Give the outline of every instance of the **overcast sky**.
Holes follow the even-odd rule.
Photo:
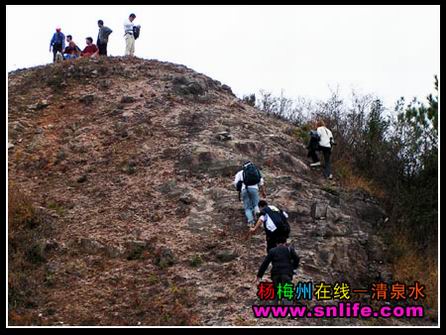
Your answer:
[[[61,25],[63,34],[72,34],[75,41],[81,48],[85,48],[85,37],[90,36],[96,41],[98,28],[96,20],[101,19],[114,31],[110,37],[108,49],[110,55],[118,56],[124,55],[123,21],[132,13],[136,14],[135,24],[141,24],[141,37],[136,41],[135,56],[183,64],[230,86],[239,97],[249,93],[257,93],[261,88],[279,95],[282,88],[287,96],[293,98],[299,96],[325,99],[330,93],[329,87],[339,86],[343,94],[349,94],[352,88],[363,93],[372,93],[382,98],[387,106],[392,106],[400,95],[410,99],[414,96],[422,98],[433,91],[434,75],[440,72],[440,6],[237,6],[233,5],[183,6],[178,5],[160,6],[7,6],[7,72],[15,69],[50,63],[53,55],[49,51],[49,43],[57,25]]]

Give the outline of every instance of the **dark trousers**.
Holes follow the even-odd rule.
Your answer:
[[[278,296],[278,291],[277,286],[280,284],[284,285],[286,283],[291,283],[292,281],[292,276],[288,274],[275,274],[270,276],[273,282],[275,293],[275,301],[277,302],[279,301]]]
[[[277,247],[277,242],[278,238],[282,235],[287,238],[289,237],[289,232],[288,234],[284,233],[272,233],[274,234],[270,234],[266,235],[266,254],[268,254],[271,249]]]
[[[273,235],[268,236],[267,234],[266,238],[267,246],[267,254],[269,253],[270,249],[271,249],[277,246],[277,236]]]
[[[97,46],[99,50],[99,55],[105,55],[106,57],[107,53],[107,43],[100,43],[98,40],[97,42]]]
[[[331,148],[328,147],[318,146],[317,149],[310,148],[309,155],[312,159],[314,163],[319,162],[319,158],[316,152],[316,151],[320,151],[323,153],[324,159],[324,176],[327,177],[331,174],[331,164],[330,160],[331,152]]]
[[[52,49],[53,51],[53,61],[54,63],[56,59],[56,55],[58,51],[62,53],[62,44],[54,44]]]

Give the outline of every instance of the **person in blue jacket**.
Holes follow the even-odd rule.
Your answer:
[[[51,52],[52,50],[53,54],[53,62],[57,61],[56,60],[56,55],[59,51],[62,55],[64,48],[65,50],[65,35],[61,32],[61,28],[57,26],[56,31],[56,33],[54,33],[50,42],[50,47],[49,51]]]

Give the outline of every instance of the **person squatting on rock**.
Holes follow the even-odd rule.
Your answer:
[[[271,276],[275,291],[275,296],[277,301],[278,294],[277,289],[279,284],[283,285],[286,283],[292,283],[294,271],[298,268],[300,259],[294,248],[286,244],[287,239],[283,235],[276,241],[278,242],[277,246],[269,250],[257,273],[257,282],[259,283],[264,275],[270,263],[272,263]]]
[[[107,56],[107,47],[109,35],[113,32],[112,31],[111,29],[105,26],[103,20],[98,20],[98,24],[99,30],[97,40],[97,46],[99,50],[99,55],[102,55]]]
[[[277,246],[279,240],[288,238],[290,233],[290,227],[288,221],[288,214],[284,211],[275,206],[269,205],[265,200],[261,200],[258,202],[258,206],[260,209],[260,216],[255,226],[250,229],[250,233],[255,233],[259,226],[263,224],[264,230],[266,235],[267,249],[267,253],[273,248]]]
[[[61,60],[59,55],[59,59],[55,56],[59,53],[61,56],[63,51],[65,48],[65,37],[63,33],[61,32],[61,28],[57,26],[55,34],[54,33],[50,42],[50,46],[49,51],[51,52],[52,50],[53,54],[53,62],[56,62],[56,60]],[[62,60],[63,60],[63,56],[62,55]]]
[[[310,141],[308,147],[308,156],[312,158],[313,162],[309,165],[312,167],[320,166],[321,164],[318,156],[316,151],[322,151],[324,158],[324,176],[327,178],[332,179],[330,156],[331,156],[332,146],[335,144],[332,133],[325,125],[324,120],[320,120],[316,123],[317,129],[316,131],[312,130],[310,133]]]
[[[80,48],[78,47],[72,39],[72,35],[67,35],[66,42],[67,40],[68,45],[64,50],[64,59],[75,59],[79,57],[81,52]]]
[[[125,54],[127,56],[133,56],[134,54],[135,48],[135,44],[134,27],[138,27],[139,28],[141,26],[135,26],[133,22],[136,17],[136,15],[132,13],[126,21],[125,19],[124,25],[124,29],[125,33],[124,35],[126,43],[126,47]]]
[[[242,198],[246,218],[247,218],[249,228],[255,223],[256,217],[255,217],[260,211],[258,207],[259,197],[259,187],[260,185],[262,196],[266,198],[266,194],[264,184],[264,180],[259,171],[257,167],[251,162],[247,160],[244,164],[241,170],[236,173],[234,181],[234,185],[240,193]]]

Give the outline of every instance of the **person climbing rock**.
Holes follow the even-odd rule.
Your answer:
[[[128,19],[124,21],[124,29],[125,35],[124,35],[126,43],[125,56],[134,56],[135,44],[134,30],[134,26],[135,26],[133,22],[136,17],[136,15],[132,13],[133,14],[130,14]]]
[[[87,45],[81,53],[81,57],[95,57],[98,55],[99,51],[99,50],[95,44],[93,44],[93,40],[91,37],[87,37],[86,39],[86,43]]]
[[[103,20],[98,20],[98,24],[99,30],[97,40],[97,46],[99,50],[99,55],[102,55],[107,56],[107,47],[109,35],[113,32],[111,29],[105,26]]]
[[[251,234],[255,233],[258,228],[263,224],[264,230],[266,235],[267,249],[267,253],[273,248],[277,246],[278,241],[283,238],[288,238],[290,233],[290,227],[287,220],[289,215],[284,211],[275,206],[269,205],[265,200],[261,200],[257,203],[260,210],[260,216],[255,226],[250,229]]]
[[[240,193],[242,198],[246,218],[248,222],[248,226],[251,227],[254,225],[256,219],[255,217],[260,211],[258,207],[259,197],[259,186],[263,197],[266,198],[266,193],[264,184],[264,180],[258,168],[251,162],[247,160],[243,165],[242,169],[236,173],[234,181],[234,185]]]
[[[50,46],[49,51],[51,52],[52,50],[53,54],[53,62],[56,62],[56,56],[58,52],[61,54],[65,48],[65,35],[61,32],[61,28],[57,26],[55,34],[54,33],[50,42]]]
[[[319,158],[316,151],[322,151],[324,158],[324,176],[330,180],[334,177],[331,172],[331,164],[330,159],[332,147],[335,144],[332,133],[325,125],[324,120],[318,120],[316,125],[318,130],[314,131],[314,130],[310,132],[310,143],[308,147],[309,151],[308,156],[312,157],[313,163],[310,164],[311,167],[316,167],[321,165]],[[318,139],[317,145],[315,144]]]
[[[259,268],[256,279],[258,284],[261,281],[270,263],[272,262],[271,277],[274,287],[276,300],[278,300],[278,286],[288,283],[292,283],[294,271],[298,268],[300,259],[294,248],[288,245],[286,237],[282,236],[278,239],[278,245],[270,250]]]

